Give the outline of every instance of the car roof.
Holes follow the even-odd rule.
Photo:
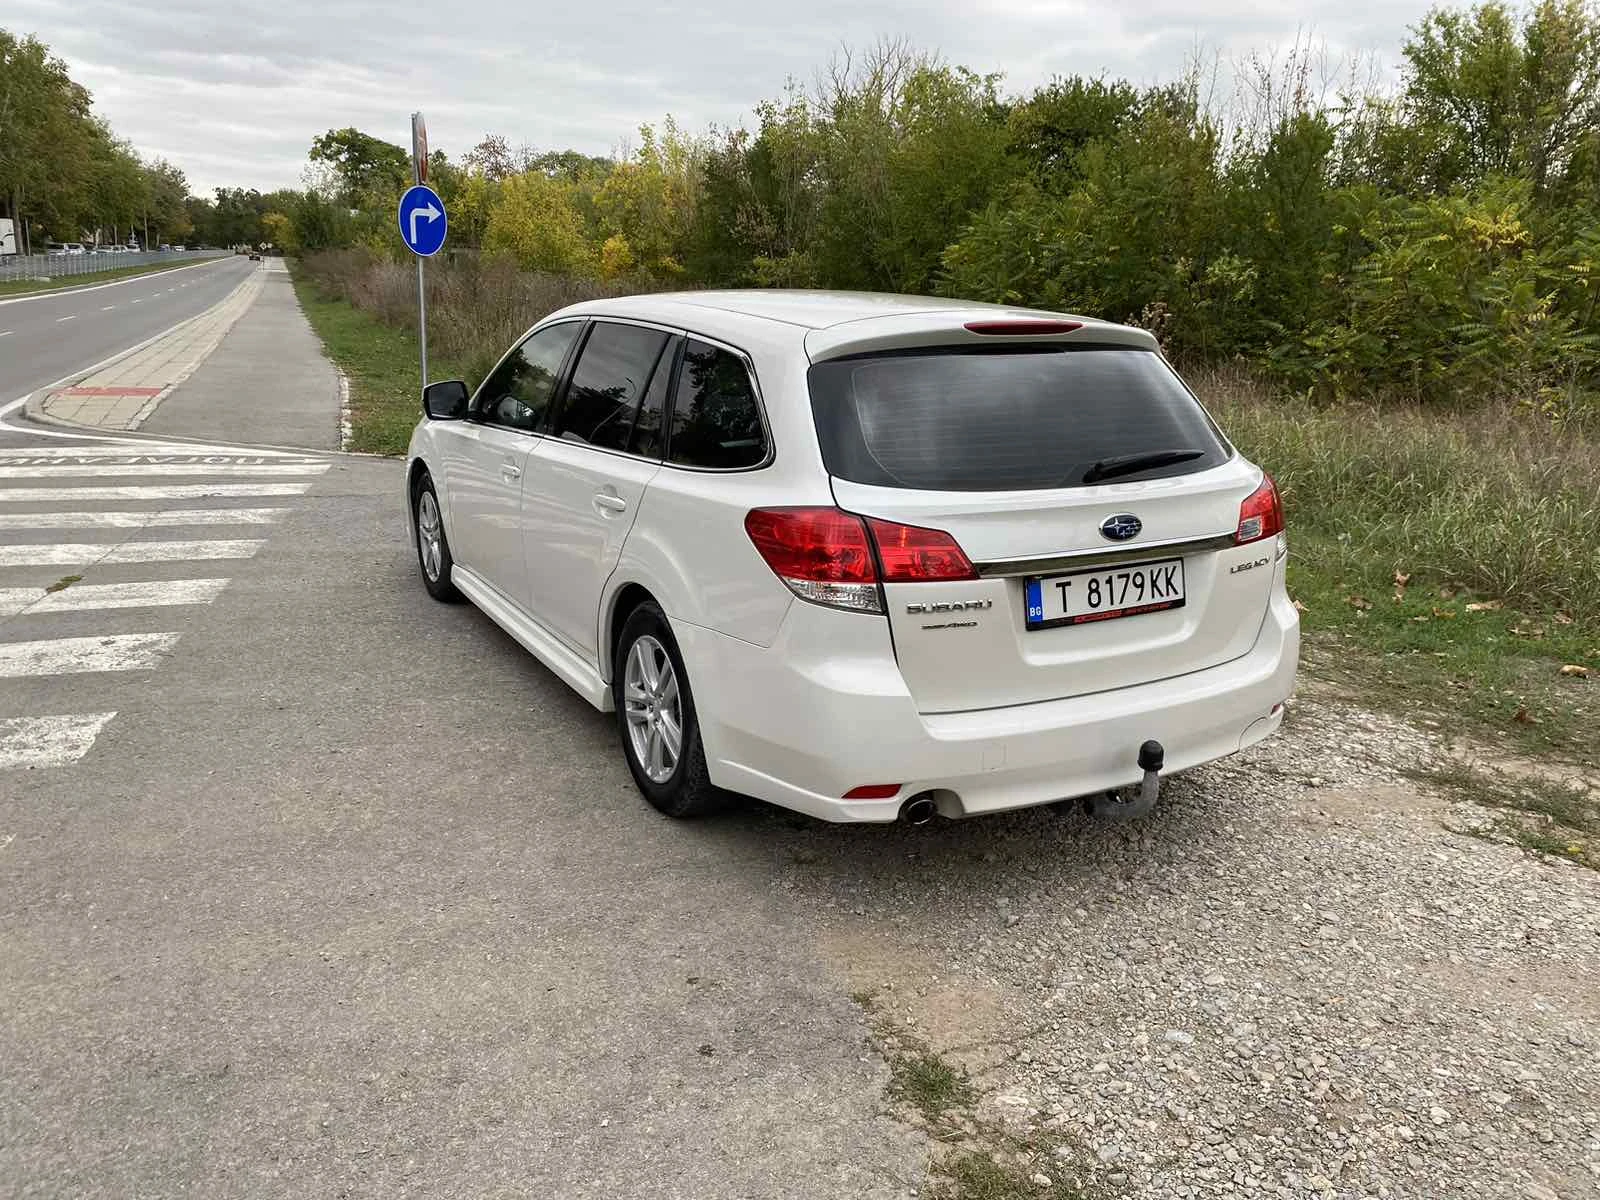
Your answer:
[[[616,316],[674,324],[742,346],[753,338],[768,345],[802,343],[812,360],[928,342],[994,342],[996,338],[966,331],[966,322],[1003,319],[1068,321],[1076,324],[1074,340],[1108,341],[1155,349],[1155,340],[1144,331],[1080,315],[957,299],[883,293],[770,289],[744,289],[641,294],[589,301],[571,306],[552,316]],[[1027,336],[1030,342],[1056,341],[1062,334],[1043,338],[1036,334]]]

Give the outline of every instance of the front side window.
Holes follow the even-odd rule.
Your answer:
[[[597,321],[581,351],[555,432],[563,439],[612,450],[626,450],[640,402],[670,336],[659,329]]]
[[[674,399],[667,458],[674,464],[701,468],[734,469],[758,466],[767,455],[766,435],[750,374],[744,361],[731,352],[691,339],[686,345]]]
[[[535,431],[543,425],[566,356],[582,327],[582,322],[572,321],[551,326],[536,332],[523,341],[493,372],[480,389],[472,416],[484,422],[529,432]]]

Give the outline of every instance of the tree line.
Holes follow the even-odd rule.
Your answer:
[[[1007,93],[1002,82],[893,41],[837,57],[808,89],[793,85],[757,106],[744,126],[689,134],[668,118],[610,157],[519,148],[493,134],[456,158],[434,150],[428,170],[451,215],[450,255],[508,259],[528,270],[639,286],[802,286],[932,293],[1076,311],[1150,327],[1177,357],[1244,361],[1309,394],[1385,393],[1432,400],[1488,395],[1513,397],[1556,418],[1591,409],[1600,379],[1600,11],[1592,0],[1537,0],[1522,9],[1495,1],[1428,12],[1401,45],[1397,82],[1380,87],[1350,63],[1330,64],[1308,44],[1235,63],[1218,98],[1218,74],[1197,68],[1156,87],[1089,75],[1057,78],[1024,94]],[[268,194],[224,192],[190,220],[217,244],[263,239],[298,253],[346,247],[402,258],[393,207],[411,172],[404,149],[355,128],[331,129],[311,144],[305,188]]]
[[[1234,64],[1234,91],[1220,103],[1204,70],[1152,88],[1103,77],[1060,77],[1024,95],[1006,95],[1001,82],[890,41],[835,60],[814,85],[759,103],[748,126],[688,136],[671,121],[641,130],[638,144],[610,159],[515,150],[491,136],[455,161],[435,151],[430,171],[449,208],[455,252],[510,257],[528,270],[667,286],[816,286],[941,294],[1075,311],[1150,327],[1178,357],[1246,361],[1311,394],[1379,393],[1434,400],[1490,395],[1513,397],[1558,419],[1594,407],[1600,351],[1600,10],[1583,0],[1542,0],[1519,10],[1494,0],[1467,8],[1436,8],[1412,28],[1402,47],[1398,84],[1372,87],[1350,63],[1334,69],[1308,45]],[[283,215],[282,236],[305,249],[362,244],[378,254],[403,255],[389,214],[409,169],[402,149],[348,128],[319,137],[310,158],[325,180]]]
[[[34,36],[20,37],[0,28],[0,216],[12,218],[17,251],[42,252],[51,241],[126,244],[132,239],[145,246],[190,243],[220,246],[254,244],[264,239],[264,214],[291,205],[297,192],[262,194],[249,189],[218,189],[213,200],[192,196],[183,171],[163,159],[145,159],[93,112],[89,91],[72,79],[65,64]]]

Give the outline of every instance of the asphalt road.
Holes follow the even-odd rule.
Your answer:
[[[214,305],[260,265],[240,255],[222,260],[76,290],[31,297],[0,300],[0,404],[4,404],[128,348]]]

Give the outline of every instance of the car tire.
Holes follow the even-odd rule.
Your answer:
[[[457,603],[462,596],[450,580],[453,561],[436,493],[429,474],[425,470],[418,478],[413,488],[412,501],[412,519],[415,548],[423,581],[428,592],[435,600],[446,603]]]
[[[651,601],[634,608],[624,625],[615,647],[612,686],[624,756],[639,790],[653,807],[670,817],[684,819],[705,816],[725,808],[731,797],[710,781],[694,701],[681,654],[662,609]],[[671,731],[675,722],[677,730],[675,753]]]

